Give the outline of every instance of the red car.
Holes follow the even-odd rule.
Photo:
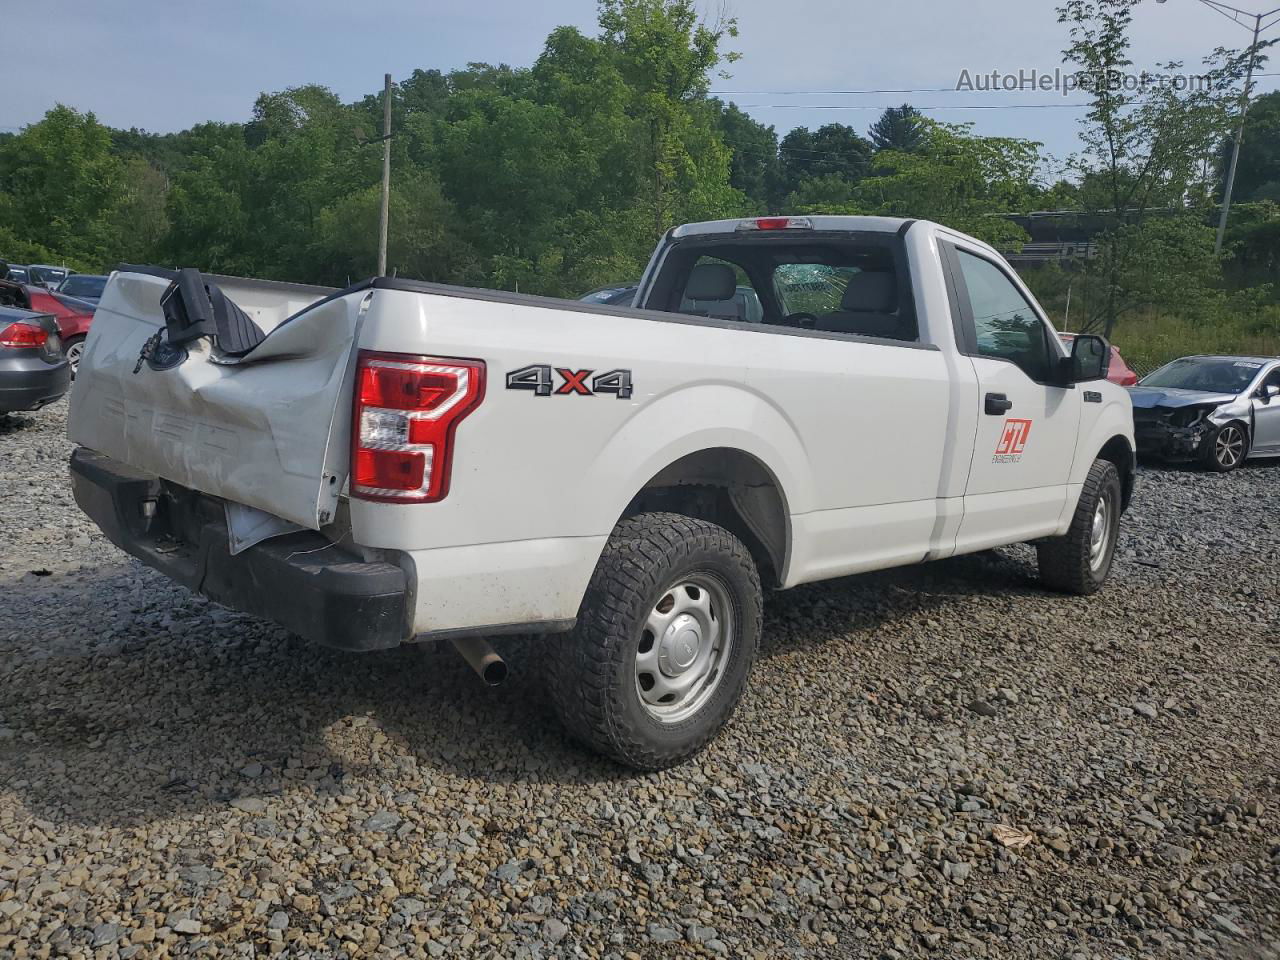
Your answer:
[[[1108,367],[1107,378],[1110,382],[1126,387],[1136,385],[1139,379],[1138,374],[1127,365],[1116,346],[1111,345],[1111,359]],[[1070,333],[1060,333],[1059,336],[1061,340],[1069,349],[1075,335]]]
[[[73,375],[83,351],[84,343],[97,306],[89,302],[52,291],[43,286],[0,281],[0,305],[9,305],[53,316]]]

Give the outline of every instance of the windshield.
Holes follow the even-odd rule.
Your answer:
[[[1243,392],[1257,375],[1263,364],[1257,361],[1241,360],[1226,358],[1185,358],[1174,361],[1157,370],[1140,381],[1139,386],[1195,390],[1204,392],[1237,394]]]
[[[108,278],[83,275],[75,275],[66,279],[59,287],[59,292],[78,297],[101,297]]]
[[[29,273],[32,281],[38,283],[43,283],[58,282],[67,276],[67,271],[62,269],[54,268],[33,267],[29,267]]]

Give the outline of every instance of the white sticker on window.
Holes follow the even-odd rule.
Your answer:
[[[1238,361],[1233,364],[1236,367],[1240,367],[1250,369],[1260,369],[1263,364],[1256,362]]]

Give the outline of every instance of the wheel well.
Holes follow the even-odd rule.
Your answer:
[[[1122,487],[1122,509],[1127,509],[1132,497],[1135,478],[1135,453],[1124,436],[1116,435],[1106,442],[1097,455],[1097,459],[1107,460],[1114,463],[1120,475]]]
[[[746,545],[756,563],[762,580],[774,586],[780,586],[790,547],[790,531],[787,508],[781,489],[772,473],[754,456],[733,448],[713,448],[688,455],[666,467],[651,478],[629,503],[622,519],[642,513],[657,511],[673,512],[715,523],[729,530]]]

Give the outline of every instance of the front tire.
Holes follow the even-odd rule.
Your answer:
[[[1122,487],[1119,472],[1113,463],[1100,459],[1094,461],[1084,484],[1070,528],[1065,535],[1048,539],[1037,544],[1038,563],[1041,579],[1047,586],[1060,591],[1082,595],[1094,594],[1106,580],[1113,561],[1122,503]]]
[[[622,521],[611,535],[587,589],[574,631],[558,644],[550,659],[550,690],[557,713],[570,734],[586,746],[633,768],[657,771],[697,754],[726,725],[742,695],[757,650],[762,621],[762,592],[755,564],[743,543],[716,524],[675,514],[650,512]]]
[[[1248,454],[1249,442],[1247,431],[1241,424],[1233,422],[1222,425],[1207,438],[1203,450],[1204,463],[1207,469],[1217,472],[1226,473],[1234,470],[1242,463]]]

